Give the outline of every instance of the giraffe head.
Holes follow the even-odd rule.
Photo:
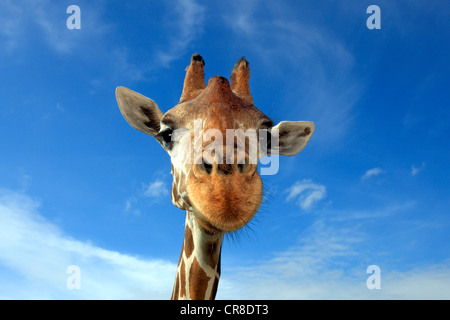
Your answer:
[[[220,76],[210,78],[207,86],[204,79],[204,60],[200,55],[194,54],[188,67],[180,102],[164,114],[154,101],[124,87],[117,87],[116,96],[122,114],[133,127],[156,138],[171,157],[173,178],[172,191],[172,202],[179,208],[193,212],[198,223],[207,230],[229,232],[241,228],[251,220],[258,210],[262,200],[262,183],[257,168],[258,160],[268,154],[292,156],[297,154],[304,148],[314,131],[314,124],[310,122],[283,121],[276,125],[254,105],[249,86],[250,71],[248,62],[242,57],[233,67],[230,80]]]

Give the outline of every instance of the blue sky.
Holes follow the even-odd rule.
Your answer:
[[[264,0],[242,1],[88,1],[6,0],[0,7],[0,267],[0,298],[95,299],[119,298],[166,299],[170,297],[183,236],[185,213],[173,206],[170,199],[170,159],[155,140],[131,128],[121,115],[113,92],[118,85],[126,86],[155,100],[164,112],[179,101],[185,72],[192,53],[199,52],[206,61],[206,78],[216,75],[230,76],[232,65],[243,55],[250,61],[252,72],[250,83],[255,104],[276,122],[283,120],[314,120],[317,129],[307,147],[297,157],[281,158],[277,175],[263,177],[266,198],[252,225],[224,241],[222,255],[222,274],[217,299],[405,299],[450,298],[450,188],[449,42],[450,7],[443,1],[270,1]],[[73,3],[81,8],[81,30],[68,30],[66,8]],[[368,30],[366,8],[373,3],[381,8],[381,30]],[[66,285],[67,266],[78,265],[81,271],[81,289],[69,290]],[[381,270],[381,289],[368,290],[366,268],[377,264]]]

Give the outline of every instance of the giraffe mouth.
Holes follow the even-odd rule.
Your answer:
[[[203,175],[195,174],[195,170],[188,175],[187,191],[193,210],[201,224],[213,231],[217,230],[225,232],[231,232],[241,228],[247,224],[254,216],[258,210],[262,201],[262,184],[261,179],[256,170],[249,175],[240,174],[236,171],[230,174],[220,174],[219,171],[215,173]]]

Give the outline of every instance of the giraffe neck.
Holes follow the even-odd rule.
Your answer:
[[[172,299],[177,300],[181,299],[202,300],[211,300],[215,298],[220,275],[220,261],[222,240],[224,235],[223,231],[212,233],[199,225],[192,212],[187,211],[186,218],[184,241],[177,269],[177,273],[174,287],[172,295]]]

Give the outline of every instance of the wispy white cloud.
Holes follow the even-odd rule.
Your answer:
[[[278,262],[279,264],[270,264],[238,270],[233,273],[233,277],[222,277],[217,296],[218,299],[293,299],[297,300],[320,299],[346,299],[350,300],[393,299],[405,300],[420,299],[431,299],[446,300],[450,299],[450,263],[444,262],[405,271],[387,270],[381,266],[381,290],[371,290],[366,287],[367,278],[371,275],[366,273],[367,266],[361,266],[352,270],[350,274],[346,274],[342,269],[320,270],[312,274],[306,271],[295,261],[286,260]],[[285,275],[280,277],[278,273],[281,263],[285,263]],[[309,268],[316,268],[312,264]]]
[[[115,27],[103,16],[106,9],[103,3],[87,2],[79,5],[81,10],[81,29],[69,30],[66,26],[66,19],[71,15],[66,13],[66,7],[56,5],[52,2],[47,0],[25,0],[20,2],[6,1],[0,12],[0,19],[2,23],[0,30],[0,46],[5,49],[0,54],[17,55],[28,54],[31,46],[41,45],[48,48],[48,54],[74,57],[75,61],[83,63],[85,68],[98,71],[91,81],[93,89],[104,83],[109,83],[112,79],[124,81],[140,81],[145,79],[145,73],[149,68],[134,62],[127,48],[118,43],[111,44],[107,42],[107,36],[113,33]]]
[[[87,5],[82,5],[82,22],[81,29],[77,30],[68,30],[65,23],[66,19],[70,16],[66,12],[66,7],[56,6],[51,1],[45,0],[28,0],[17,2],[8,0],[2,3],[2,12],[0,12],[0,17],[2,21],[2,28],[0,28],[0,38],[7,46],[9,52],[14,52],[36,39],[42,39],[51,49],[60,54],[66,54],[71,53],[77,48],[90,44],[97,43],[110,27],[99,15],[103,10],[90,4],[88,10]]]
[[[120,77],[122,79],[128,79],[132,81],[141,81],[145,79],[145,73],[146,69],[131,62],[127,49],[122,47],[115,47],[111,52],[111,58],[114,62],[115,67],[114,71],[116,77]],[[98,79],[93,80],[98,82]]]
[[[357,254],[353,245],[362,240],[354,234],[355,229],[337,229],[328,225],[323,221],[318,221],[303,233],[299,244],[284,251],[274,254],[273,258],[245,268],[238,268],[233,273],[234,279],[224,279],[222,290],[218,292],[225,298],[288,299],[298,299],[331,298],[335,296],[344,297],[351,292],[344,293],[352,287],[356,287],[359,281],[344,273],[337,260],[342,263],[347,258]]]
[[[2,10],[0,10],[0,20],[2,24],[0,31],[0,55],[16,56],[17,63],[22,63],[27,60],[30,53],[41,45],[50,57],[54,55],[73,58],[74,63],[81,64],[81,68],[92,71],[94,75],[88,82],[92,84],[91,94],[95,93],[100,86],[110,86],[112,81],[116,86],[118,81],[140,81],[146,79],[145,73],[150,68],[138,63],[131,57],[127,48],[118,42],[108,43],[108,35],[113,34],[117,31],[115,26],[109,22],[105,15],[106,7],[103,2],[84,2],[79,4],[81,11],[81,29],[69,30],[66,25],[66,19],[71,15],[66,13],[67,6],[56,5],[52,2],[47,0],[33,0],[13,1],[7,0],[2,3]],[[44,113],[44,119],[52,118],[53,112]]]
[[[165,182],[161,180],[158,179],[146,185],[144,185],[144,190],[143,195],[147,197],[154,198],[158,198],[169,195],[169,190],[167,187]]]
[[[0,19],[2,22],[2,26],[0,29],[0,39],[4,52],[10,53],[17,48],[24,34],[24,30],[22,30],[20,17],[23,16],[23,9],[18,5],[16,1],[6,0],[2,4],[2,9],[0,12]]]
[[[361,179],[365,180],[370,178],[373,177],[377,176],[385,172],[380,168],[376,167],[368,170],[362,175]]]
[[[396,203],[390,204],[384,207],[378,208],[367,208],[362,210],[348,209],[348,208],[339,210],[335,209],[327,211],[328,217],[333,223],[339,223],[347,221],[351,221],[354,223],[359,220],[366,220],[387,219],[391,219],[396,216],[409,212],[417,207],[417,201],[404,201],[406,202]]]
[[[132,196],[128,198],[125,203],[125,213],[131,213],[136,216],[139,216],[141,213],[141,211],[137,205],[138,201],[137,197],[136,196]]]
[[[152,299],[166,299],[170,297],[176,267],[173,263],[159,259],[153,259],[133,256],[118,252],[104,249],[91,243],[74,239],[66,234],[59,227],[43,218],[39,211],[40,204],[24,194],[0,190],[0,271],[0,298],[33,299]],[[66,286],[66,281],[69,276],[66,272],[68,265],[79,265],[81,272],[81,290],[69,290]]]
[[[186,51],[190,44],[202,34],[204,21],[205,8],[196,1],[194,0],[177,0],[176,2],[170,3],[171,15],[166,18],[171,22],[166,24],[170,27],[170,30],[166,30],[168,33],[166,42],[162,44],[162,49],[156,51],[155,56],[155,65],[166,67],[173,61],[177,59],[181,56],[185,55]]]
[[[415,176],[425,168],[425,163],[422,163],[422,165],[418,167],[415,167],[413,164],[411,167],[411,176]]]
[[[291,14],[289,7],[279,3],[275,4],[268,1],[258,1],[246,4],[244,10],[240,3],[224,14],[224,21],[235,33],[237,38],[244,38],[245,50],[262,60],[270,72],[271,78],[277,76],[281,79],[285,78],[286,74],[294,74],[298,75],[295,81],[283,81],[285,96],[279,101],[286,105],[284,111],[286,117],[291,116],[289,112],[298,117],[300,111],[302,118],[314,121],[320,130],[316,130],[315,137],[316,141],[329,144],[339,140],[345,135],[354,117],[353,108],[359,98],[363,83],[354,77],[354,58],[343,42],[333,36],[333,30],[329,31],[324,28],[299,21],[298,17]],[[260,8],[269,8],[262,19]]]
[[[222,276],[217,298],[224,299],[450,299],[450,261],[444,261],[434,264],[422,265],[418,267],[409,267],[402,270],[394,269],[379,260],[380,256],[372,256],[374,252],[366,252],[362,249],[367,241],[367,237],[355,223],[348,227],[330,225],[329,221],[319,219],[311,227],[301,234],[301,239],[296,246],[274,254],[272,258],[245,266],[234,266],[232,270]],[[371,290],[367,288],[366,281],[370,274],[366,272],[368,265],[377,264],[381,269],[381,290]],[[222,267],[225,271],[227,266]]]
[[[42,209],[40,203],[23,194],[0,189],[0,283],[0,298],[33,299],[169,299],[177,265],[164,260],[139,257],[101,248],[91,243],[75,239],[69,236],[55,224],[45,219],[40,213]],[[367,240],[357,224],[337,227],[322,219],[318,220],[301,234],[298,244],[274,254],[272,258],[238,266],[223,262],[224,272],[219,286],[218,299],[450,299],[450,261],[399,270],[389,268],[381,263],[381,290],[370,290],[365,286],[368,275],[365,270],[369,264],[374,264],[373,257],[366,258],[374,252],[365,255],[360,246]],[[69,265],[78,265],[81,271],[81,289],[69,290],[65,284],[69,275],[66,271]]]
[[[135,191],[135,193],[126,199],[125,204],[124,212],[131,213],[136,216],[140,216],[143,203],[150,201],[152,202],[158,202],[162,199],[167,198],[170,194],[170,185],[165,180],[165,175],[158,172],[154,173],[157,177],[152,181],[148,183],[141,183],[141,188]]]
[[[303,179],[302,181],[298,181],[287,190],[288,194],[285,200],[289,201],[295,199],[297,200],[297,204],[304,210],[308,210],[312,208],[316,204],[320,201],[325,198],[326,194],[326,187],[323,185],[315,183],[308,179]]]

